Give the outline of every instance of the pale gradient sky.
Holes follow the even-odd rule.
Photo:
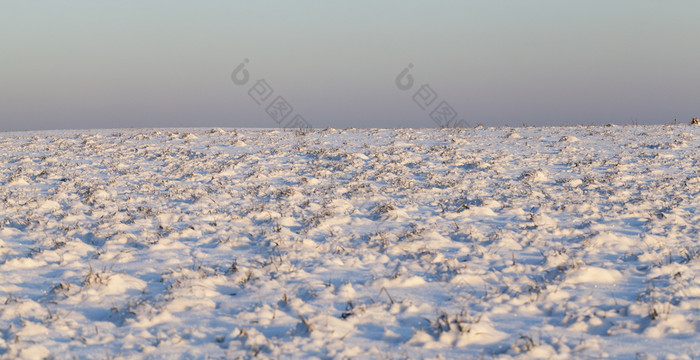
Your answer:
[[[274,127],[278,126],[247,93],[256,80],[263,79],[281,96],[314,127],[435,127],[435,123],[411,99],[419,85],[427,84],[468,123],[490,125],[548,125],[657,123],[686,122],[700,113],[700,1],[600,1],[354,1],[204,1],[0,1],[0,131],[39,129],[148,127]],[[395,77],[411,62],[415,87],[404,92],[395,87]],[[231,81],[230,74],[245,58],[251,81],[240,87]]]

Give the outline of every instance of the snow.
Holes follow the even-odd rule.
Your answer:
[[[0,331],[0,358],[339,358],[640,358],[691,359],[700,354],[700,243],[700,127],[684,125],[586,127],[279,131],[244,129],[130,129],[0,133]]]

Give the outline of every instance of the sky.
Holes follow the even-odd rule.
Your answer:
[[[589,1],[534,0],[528,1],[379,1],[184,1],[172,0],[110,1],[65,0],[0,1],[0,131],[148,127],[293,127],[300,124],[317,128],[430,127],[461,125],[510,126],[535,125],[648,124],[685,122],[700,114],[700,1],[593,0]]]

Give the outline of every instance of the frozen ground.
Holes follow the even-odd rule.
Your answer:
[[[700,354],[700,126],[670,126],[465,129],[437,130],[326,130],[295,132],[214,129],[82,131],[0,134],[0,358],[283,358],[643,358],[697,358]]]

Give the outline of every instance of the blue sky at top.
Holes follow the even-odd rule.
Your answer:
[[[561,125],[617,123],[666,123],[676,118],[684,122],[700,114],[700,34],[697,17],[700,2],[694,1],[458,1],[300,1],[292,2],[270,1],[249,2],[227,1],[53,1],[0,1],[0,130],[126,127],[273,127],[278,126],[247,93],[256,81],[263,78],[274,90],[273,97],[282,96],[315,127],[431,127],[436,125],[411,99],[419,85],[429,84],[440,100],[448,102],[467,123],[490,125]],[[416,86],[409,91],[398,90],[393,80],[410,62]],[[252,81],[240,87],[231,82],[230,74],[244,59]]]

